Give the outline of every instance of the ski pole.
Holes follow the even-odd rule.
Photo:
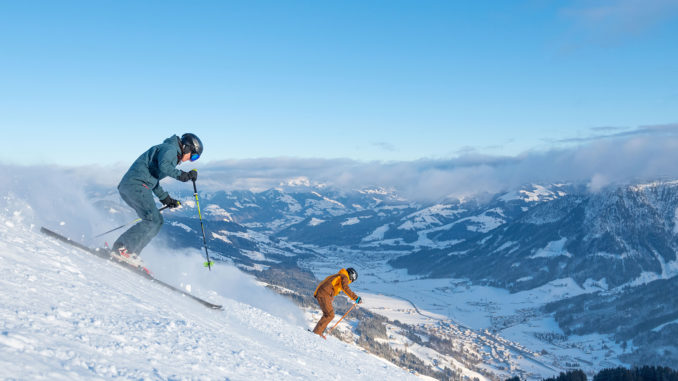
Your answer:
[[[99,237],[117,230],[129,225],[130,225],[139,221],[141,221],[141,218],[138,218],[128,223],[122,225],[113,229],[109,230],[105,232],[95,236],[95,238]],[[160,207],[159,212],[160,212],[168,208],[168,206],[165,206],[161,208]]]
[[[210,260],[207,247],[205,231],[204,225],[202,220],[200,208],[199,203],[198,194],[195,180],[192,180],[194,189],[194,194],[198,211],[200,221],[201,225],[204,245],[206,256],[207,261],[203,265],[208,268],[211,272],[211,266],[214,263]]]
[[[329,331],[328,334],[329,335],[332,331],[344,318],[356,305],[357,307],[357,303],[354,303],[351,307],[337,322]]]

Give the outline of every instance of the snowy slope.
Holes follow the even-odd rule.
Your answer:
[[[262,288],[230,266],[220,264],[211,272],[201,269],[199,256],[168,256],[151,252],[147,261],[159,277],[174,283],[168,276],[183,277],[182,286],[201,296],[224,305],[224,311],[213,311],[150,282],[126,270],[83,252],[52,241],[38,232],[39,227],[31,224],[30,207],[9,202],[0,211],[0,363],[0,378],[67,380],[116,377],[140,379],[322,379],[415,379],[413,375],[389,363],[333,338],[325,341],[307,331],[286,301]],[[262,304],[270,313],[224,295]]]

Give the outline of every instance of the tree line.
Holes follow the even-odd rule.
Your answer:
[[[593,376],[592,381],[678,381],[678,371],[667,367],[655,366],[641,366],[643,367],[625,368],[623,367],[604,369]],[[588,381],[586,374],[581,370],[573,370],[566,372],[562,372],[557,376],[545,379],[542,381]],[[515,376],[505,381],[521,381],[519,377]]]

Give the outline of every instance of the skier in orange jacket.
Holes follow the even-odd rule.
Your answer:
[[[356,280],[358,276],[356,270],[351,267],[346,269],[341,269],[337,274],[331,275],[324,279],[317,287],[314,294],[323,313],[321,318],[313,330],[313,332],[323,337],[323,333],[328,325],[334,317],[333,300],[336,295],[343,291],[353,300],[358,304],[362,303],[362,299],[358,296],[349,288],[349,284]]]

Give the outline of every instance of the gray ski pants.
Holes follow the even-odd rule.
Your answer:
[[[121,235],[115,242],[113,246],[114,251],[124,246],[131,253],[139,254],[143,249],[158,233],[163,223],[163,217],[156,206],[152,191],[141,185],[128,185],[117,187],[122,198],[128,205],[134,209],[141,220]]]

